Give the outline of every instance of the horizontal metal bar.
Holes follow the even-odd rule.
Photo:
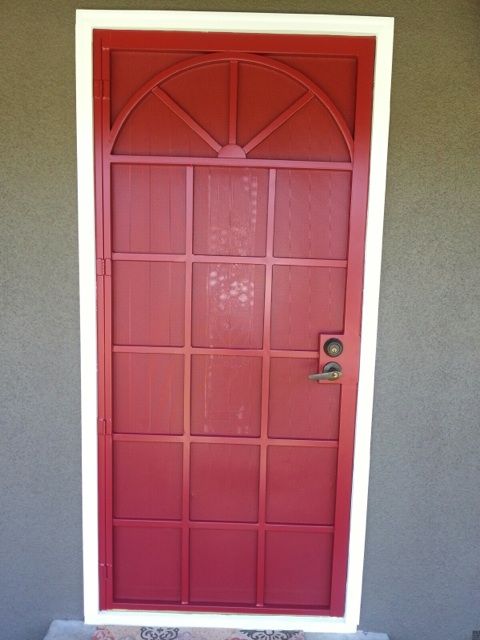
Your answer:
[[[188,527],[194,529],[247,530],[257,530],[260,525],[256,522],[213,521],[188,520]],[[182,529],[182,520],[174,520],[131,518],[113,518],[113,526],[135,527],[140,526],[149,527]],[[330,534],[334,532],[334,525],[312,524],[280,523],[266,523],[265,526],[266,531],[280,531],[291,532],[295,531],[308,532],[314,532]]]
[[[162,611],[199,612],[213,613],[211,612],[239,614],[243,613],[248,614],[276,614],[295,615],[326,616],[330,615],[330,607],[320,607],[303,608],[296,607],[288,608],[284,605],[280,605],[276,607],[269,605],[260,606],[244,604],[239,606],[213,603],[204,604],[202,603],[188,604],[177,602],[128,600],[124,599],[120,600],[112,599],[112,607],[116,610]]]
[[[128,353],[179,354],[184,355],[186,351],[185,347],[169,346],[135,345],[113,345],[112,349],[114,353]],[[213,348],[201,347],[192,347],[188,350],[194,355],[214,355],[237,356],[262,357],[265,351],[258,349]],[[309,358],[318,359],[318,351],[286,350],[281,350],[271,349],[266,351],[272,357],[305,358]]]
[[[266,159],[242,158],[193,157],[142,155],[130,155],[110,154],[107,159],[113,164],[170,165],[201,166],[257,167],[287,169],[308,169],[328,171],[352,171],[354,165],[350,162],[313,161]]]
[[[294,266],[334,268],[345,268],[349,265],[347,260],[327,259],[294,258],[274,257],[219,256],[202,255],[192,255],[192,263],[229,264],[244,264]],[[186,262],[186,256],[182,254],[165,254],[114,252],[112,255],[112,261],[130,261],[153,262]]]
[[[184,442],[186,437],[191,443],[214,444],[246,444],[254,446],[260,446],[261,442],[261,435],[249,437],[243,436],[227,436],[199,435],[169,434],[121,433],[112,433],[113,441],[126,442]],[[338,448],[338,440],[315,439],[281,438],[268,437],[265,443],[268,446],[281,446],[331,448]]]

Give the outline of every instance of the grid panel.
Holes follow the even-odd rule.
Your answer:
[[[312,451],[337,444],[338,412],[331,414],[329,431],[304,433],[300,430],[269,432],[272,386],[272,363],[278,369],[278,361],[291,370],[290,362],[304,362],[309,369],[315,366],[316,350],[286,349],[272,349],[272,291],[275,269],[291,269],[291,264],[328,273],[343,277],[344,265],[342,261],[305,258],[279,258],[274,256],[275,209],[277,169],[268,170],[266,209],[265,255],[244,257],[225,255],[202,256],[194,253],[195,216],[194,211],[195,174],[193,165],[186,167],[185,190],[185,254],[176,256],[154,253],[141,254],[141,265],[164,265],[170,270],[173,266],[184,269],[184,283],[175,291],[177,303],[179,290],[185,292],[182,321],[184,335],[181,346],[153,345],[144,340],[139,344],[116,344],[113,351],[118,354],[151,357],[155,354],[183,358],[183,433],[128,434],[127,438],[143,442],[160,443],[177,442],[183,446],[183,461],[181,524],[181,602],[185,605],[201,600],[191,596],[191,568],[192,531],[199,527],[222,526],[233,533],[252,526],[257,533],[255,561],[256,588],[255,603],[257,607],[265,607],[265,584],[266,536],[273,526],[275,531],[312,531],[330,524],[316,520],[296,523],[295,518],[267,522],[269,445],[276,444],[283,452],[283,465],[291,464],[289,451],[304,446],[307,438]],[[201,384],[198,372],[192,378],[192,358],[228,358],[245,363],[261,360],[260,376],[255,383],[261,387],[258,409],[259,430],[246,438],[234,433],[200,433],[202,417],[198,418],[198,397],[193,407],[192,400]],[[221,336],[224,327],[214,314],[214,334],[208,324],[208,305],[199,329],[195,308],[198,290],[205,291],[205,281],[212,285],[212,267],[217,280],[222,273],[230,274],[226,281],[227,289],[232,277],[236,283],[242,278],[234,278],[241,272],[247,275],[244,281],[254,280],[256,289],[261,288],[261,308],[253,295],[255,313],[253,321],[246,319],[251,332],[235,346],[216,344],[216,335]],[[233,471],[240,475],[242,470],[242,448],[244,452],[258,450],[257,464],[246,464],[251,470],[238,486],[240,493],[230,492],[237,485],[229,483],[227,474]],[[164,527],[170,522],[159,512],[135,513],[142,522]],[[119,265],[138,264],[137,253],[113,255]],[[114,520],[118,524],[129,521],[130,514],[118,511]],[[192,446],[204,451],[202,464],[198,452],[192,460]],[[239,500],[245,505],[231,511],[229,506],[237,504]],[[246,439],[258,443],[253,447],[245,447]],[[122,435],[117,431],[114,439],[122,442]],[[238,304],[239,289],[232,298]],[[197,411],[196,423],[192,423],[193,411]],[[242,336],[242,325],[240,321],[237,334]],[[196,271],[203,274],[201,278],[195,276]],[[201,391],[205,402],[205,388]],[[211,395],[219,391],[211,388]],[[280,394],[280,402],[287,396]],[[304,408],[306,403],[298,403]]]

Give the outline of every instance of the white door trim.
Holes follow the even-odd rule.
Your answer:
[[[97,10],[76,10],[76,85],[79,253],[81,360],[83,539],[84,607],[85,622],[92,624],[112,624],[166,626],[290,629],[320,632],[354,632],[359,624],[363,572],[370,458],[370,447],[384,208],[390,104],[390,93],[394,19],[389,17],[220,12]],[[343,618],[306,616],[225,614],[99,610],[98,557],[97,434],[97,375],[95,242],[92,39],[93,29],[166,30],[213,31],[368,36],[376,36],[373,113],[363,301],[360,372],[357,410],[346,601],[346,611]]]

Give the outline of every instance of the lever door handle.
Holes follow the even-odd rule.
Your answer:
[[[310,374],[308,377],[309,380],[318,381],[324,380],[328,380],[332,381],[340,378],[343,372],[337,371],[330,371],[326,372]]]
[[[334,381],[339,379],[342,375],[342,368],[338,363],[332,362],[328,363],[324,366],[323,372],[311,374],[308,377],[309,380],[316,381],[320,381],[324,380],[329,381]]]

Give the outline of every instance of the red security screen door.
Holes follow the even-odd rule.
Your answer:
[[[100,564],[101,608],[340,615],[344,613],[360,331],[374,50],[374,38],[207,33],[95,31],[94,46],[99,374]]]

